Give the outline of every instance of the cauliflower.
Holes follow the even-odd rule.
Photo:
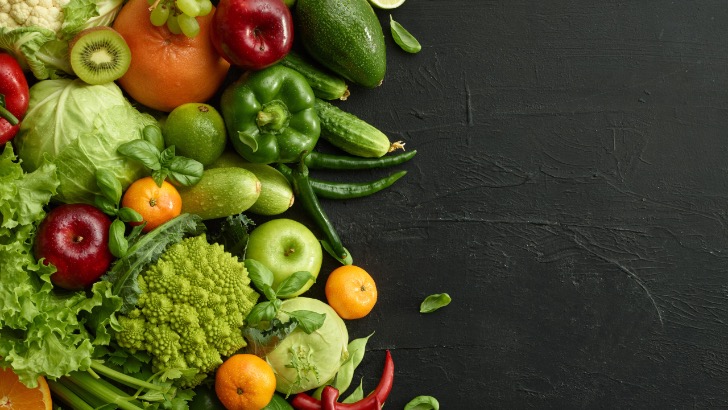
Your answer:
[[[118,316],[120,330],[114,335],[119,346],[134,351],[147,351],[152,357],[152,364],[158,370],[183,370],[187,376],[181,387],[195,387],[222,363],[223,357],[231,355],[246,345],[242,332],[244,320],[260,296],[249,286],[250,282],[245,265],[223,249],[221,245],[208,243],[204,235],[185,239],[168,248],[158,261],[139,275],[138,282],[141,292],[135,308],[127,314]]]
[[[60,31],[63,21],[63,7],[67,5],[70,0],[8,0],[1,3],[0,8],[0,27],[15,28],[36,26],[49,29],[55,32]]]

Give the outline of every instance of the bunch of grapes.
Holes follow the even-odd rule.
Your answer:
[[[188,37],[192,38],[199,34],[200,28],[198,23],[195,17],[208,15],[212,10],[212,4],[210,0],[149,0],[150,20],[153,25],[158,26],[166,25],[171,32],[175,34],[182,33]]]

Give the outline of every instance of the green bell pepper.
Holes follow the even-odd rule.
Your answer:
[[[226,88],[221,97],[221,111],[234,149],[244,158],[250,162],[267,164],[297,162],[304,151],[311,151],[317,143],[320,133],[320,120],[314,107],[315,96],[306,79],[296,71],[281,65],[275,65],[259,71],[246,73],[238,80]]]

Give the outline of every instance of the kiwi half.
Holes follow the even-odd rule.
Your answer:
[[[131,52],[124,38],[115,29],[104,26],[100,26],[86,29],[78,33],[71,42],[69,46],[70,51],[69,55],[71,66],[74,72],[80,79],[89,84],[102,84],[113,81],[124,75],[129,67],[131,60]]]

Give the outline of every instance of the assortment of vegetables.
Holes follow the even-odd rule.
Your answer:
[[[0,66],[0,342],[0,366],[12,369],[26,386],[38,386],[39,375],[46,378],[54,399],[70,408],[173,409],[219,406],[214,393],[230,409],[292,408],[308,410],[381,409],[393,387],[394,363],[388,350],[377,389],[365,397],[362,383],[345,398],[338,397],[348,389],[371,336],[350,341],[345,321],[366,316],[377,301],[373,278],[361,268],[339,270],[337,286],[328,283],[326,296],[336,304],[302,296],[317,280],[325,251],[344,266],[354,261],[319,199],[350,199],[371,195],[391,186],[407,173],[403,170],[370,182],[334,182],[315,179],[310,170],[363,170],[394,167],[412,159],[417,151],[392,152],[405,149],[403,141],[391,142],[382,131],[327,101],[350,98],[347,80],[365,88],[381,85],[387,67],[382,27],[367,0],[218,0],[156,0],[144,11],[134,6],[146,30],[175,39],[175,47],[216,48],[212,60],[226,59],[241,76],[222,91],[218,101],[185,101],[186,109],[174,110],[169,104],[150,107],[128,95],[159,95],[160,90],[128,90],[127,64],[113,78],[91,85],[68,60],[69,40],[90,27],[104,26],[128,54],[140,52],[129,37],[141,32],[114,18],[125,5],[124,0],[56,0],[52,2],[12,1],[0,11]],[[347,314],[351,295],[336,295],[354,272],[367,281],[355,291],[369,291],[369,298]],[[391,20],[393,39],[407,52],[418,52],[422,46],[402,26]],[[324,235],[319,239],[306,225],[282,216],[295,201]],[[420,311],[429,313],[451,302],[447,293],[425,299]],[[305,55],[291,53],[293,21],[299,22]],[[217,130],[211,131],[194,114],[198,107],[219,117]],[[422,395],[407,405],[413,409],[439,406],[434,398]],[[319,136],[342,154],[319,152]],[[258,227],[247,213],[273,218]],[[209,15],[215,22],[210,30],[196,20]],[[153,76],[167,79],[159,66]],[[223,151],[227,141],[234,150]]]

